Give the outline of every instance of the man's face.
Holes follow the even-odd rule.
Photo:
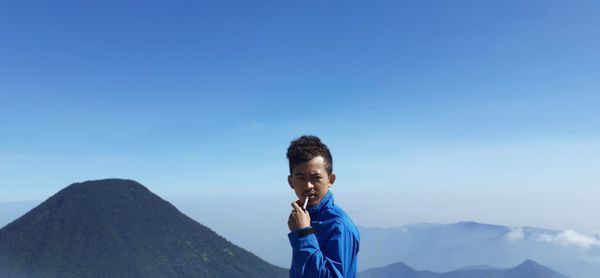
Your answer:
[[[308,161],[297,165],[292,170],[292,174],[288,178],[288,182],[301,202],[304,202],[305,197],[309,195],[309,200],[308,207],[318,205],[335,181],[335,174],[328,175],[326,170],[324,158],[320,156],[318,156]]]

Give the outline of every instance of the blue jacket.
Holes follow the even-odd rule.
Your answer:
[[[352,278],[356,277],[357,263],[357,256],[359,249],[360,234],[357,228],[345,212],[339,207],[335,205],[332,193],[328,192],[317,206],[307,208],[311,218],[311,226],[314,232],[303,236],[301,231],[295,231],[287,234],[293,250],[292,262],[290,270],[290,277],[294,278],[299,277],[325,277]]]

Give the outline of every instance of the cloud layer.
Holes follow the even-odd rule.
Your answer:
[[[567,230],[559,233],[555,235],[548,234],[546,233],[542,234],[536,238],[537,241],[555,243],[564,246],[575,246],[584,248],[588,248],[596,246],[600,246],[600,240],[596,237],[584,235],[572,230]]]

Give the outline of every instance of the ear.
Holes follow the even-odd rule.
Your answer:
[[[331,187],[334,183],[336,179],[336,176],[334,172],[331,173],[333,174],[329,175],[329,183],[328,187]]]
[[[289,186],[293,189],[294,189],[292,182],[292,176],[290,175],[288,175],[288,180],[287,178]]]

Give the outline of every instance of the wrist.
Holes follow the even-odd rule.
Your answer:
[[[306,226],[308,227],[305,227],[298,229],[294,231],[298,236],[300,238],[307,236],[314,233],[314,229],[310,226]]]

